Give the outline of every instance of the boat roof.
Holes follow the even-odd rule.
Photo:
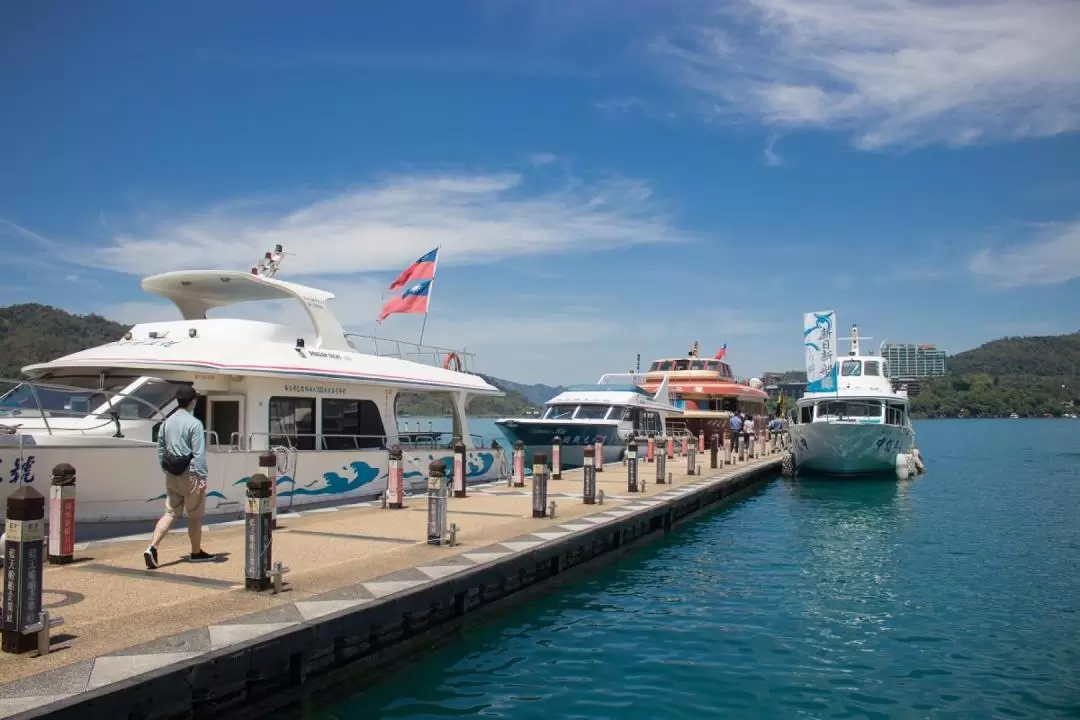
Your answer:
[[[335,350],[349,350],[350,346],[344,330],[326,304],[336,296],[329,292],[277,279],[253,272],[202,270],[186,270],[165,273],[147,277],[140,283],[145,291],[167,298],[175,304],[185,320],[206,319],[208,310],[246,302],[290,299],[298,301],[304,308],[316,332],[315,347]]]
[[[565,388],[564,392],[581,392],[586,391],[609,392],[636,393],[651,397],[651,395],[641,388],[635,385],[629,384],[580,384],[570,386]]]

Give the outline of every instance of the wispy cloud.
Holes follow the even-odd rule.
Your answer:
[[[1027,242],[997,249],[983,248],[969,260],[969,269],[976,275],[999,287],[1006,288],[1043,285],[1056,285],[1080,278],[1080,218],[1069,222],[1041,224],[1031,239]]]
[[[709,100],[709,112],[749,116],[774,126],[826,128],[852,132],[859,148],[941,143],[958,145],[1009,138],[1048,136],[1080,128],[1080,4],[1072,0],[989,0],[985,2],[889,0],[718,0],[712,12],[683,31],[657,38],[650,47],[674,73],[677,82]]]
[[[763,159],[766,165],[770,167],[778,167],[784,165],[784,160],[775,150],[776,137],[774,137],[769,139],[763,151]]]
[[[279,242],[297,255],[290,260],[290,275],[340,274],[395,270],[438,244],[444,247],[443,261],[452,264],[486,264],[507,258],[690,240],[691,236],[674,225],[646,182],[617,177],[594,183],[572,178],[553,188],[535,188],[519,173],[496,174],[402,175],[300,204],[255,198],[228,202],[156,219],[140,230],[116,235],[108,245],[79,255],[89,265],[136,274],[197,267],[246,267],[266,249]]]

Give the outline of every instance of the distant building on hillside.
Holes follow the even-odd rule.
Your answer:
[[[805,392],[806,384],[804,371],[787,371],[783,372],[765,372],[762,376],[764,388],[771,399],[776,400],[782,393],[786,398],[786,403],[790,403],[802,397]]]
[[[946,351],[937,348],[934,344],[886,344],[881,351],[882,357],[887,361],[889,377],[894,380],[910,380],[922,378],[943,376],[946,372]]]

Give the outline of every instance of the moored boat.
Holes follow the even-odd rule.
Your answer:
[[[200,392],[195,414],[205,423],[208,471],[206,514],[241,514],[249,475],[259,471],[258,456],[272,451],[277,457],[277,503],[279,508],[378,497],[386,487],[389,448],[398,444],[404,449],[406,486],[425,484],[429,462],[443,460],[453,474],[450,448],[429,441],[415,442],[399,433],[395,405],[400,393],[443,393],[452,403],[455,434],[468,446],[467,482],[497,479],[504,468],[500,451],[484,447],[470,434],[465,409],[470,397],[504,394],[478,376],[446,366],[471,363],[471,354],[346,333],[330,309],[332,293],[276,279],[282,254],[280,246],[250,272],[209,270],[171,272],[143,279],[143,290],[173,300],[183,319],[137,324],[116,341],[22,369],[29,379],[0,397],[0,472],[7,481],[0,484],[0,513],[5,497],[29,483],[46,495],[50,470],[59,463],[72,463],[78,476],[77,518],[90,522],[141,520],[161,515],[164,496],[163,474],[157,463],[156,442],[161,422],[176,408],[175,393],[184,384]],[[308,329],[234,318],[207,318],[207,311],[239,303],[281,300],[299,303],[312,325]]]
[[[737,378],[726,358],[726,345],[712,358],[700,358],[700,346],[696,341],[686,357],[658,359],[652,362],[639,383],[646,392],[655,392],[668,377],[672,404],[682,410],[682,414],[673,424],[674,429],[696,435],[703,432],[707,441],[714,433],[723,437],[732,414],[741,411],[756,418],[764,418],[768,395],[758,380]]]
[[[634,375],[614,373],[603,375],[596,384],[572,386],[548,401],[539,417],[501,418],[495,421],[511,444],[519,440],[524,444],[528,465],[534,453],[543,452],[550,456],[555,439],[559,438],[562,467],[577,467],[583,464],[585,447],[601,442],[605,463],[621,461],[629,439],[663,435],[669,430],[667,416],[680,414],[681,410],[670,403],[666,381],[662,381],[656,392],[651,394],[634,384]]]
[[[835,360],[835,311],[807,314],[804,331],[807,354],[807,391],[792,409],[789,426],[795,470],[835,476],[890,474],[907,477],[916,470],[915,435],[910,419],[907,390],[894,390],[888,375],[887,361],[883,357],[861,352],[858,329],[853,324],[849,356]]]

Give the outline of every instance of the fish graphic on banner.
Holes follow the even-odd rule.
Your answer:
[[[806,367],[807,383],[806,392],[831,392],[837,390],[837,366],[835,353],[836,343],[836,314],[834,310],[804,313],[804,346],[806,353]]]

